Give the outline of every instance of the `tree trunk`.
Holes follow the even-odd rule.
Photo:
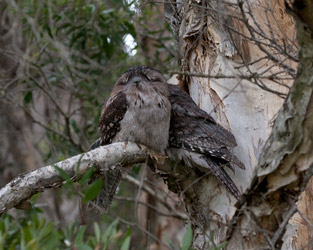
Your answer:
[[[204,222],[191,213],[191,220],[195,225],[194,248],[216,246],[228,240],[228,249],[250,249],[282,247],[282,238],[289,220],[297,209],[294,205],[312,174],[309,170],[312,162],[311,134],[307,131],[312,131],[311,105],[312,79],[312,40],[310,28],[304,29],[300,22],[296,28],[293,20],[286,12],[284,1],[236,1],[232,5],[215,1],[191,1],[180,5],[173,2],[166,4],[167,16],[176,37],[180,55],[181,71],[178,80],[180,84],[185,86],[198,105],[212,115],[222,125],[232,131],[236,138],[238,146],[233,153],[243,161],[246,167],[246,171],[236,170],[235,176],[229,173],[241,190],[246,193],[241,201],[235,206],[235,201],[213,177],[201,185],[194,185],[202,190],[195,190],[198,194],[200,209],[206,216]],[[295,244],[288,236],[284,238],[285,246]],[[298,60],[298,44],[295,38],[296,29],[301,50]],[[309,15],[302,14],[304,20],[310,25]],[[296,76],[298,61],[300,70]],[[309,198],[303,198],[307,205]],[[187,201],[186,207],[191,206]],[[291,86],[290,93],[285,100]]]

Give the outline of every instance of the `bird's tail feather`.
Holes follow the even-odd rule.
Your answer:
[[[117,189],[122,177],[121,171],[118,169],[114,169],[109,171],[105,171],[99,178],[103,179],[103,184],[102,188],[95,199],[88,205],[89,208],[99,213],[104,213],[108,208],[110,206]],[[94,177],[93,181],[96,179]]]
[[[118,169],[113,169],[115,170],[106,171],[101,178],[103,178],[103,185],[98,195],[94,201],[97,206],[100,207],[99,212],[103,212],[106,211],[111,204],[112,201],[122,177],[121,171]]]
[[[91,182],[100,177],[103,181],[102,189],[100,191],[98,195],[92,202],[88,207],[100,213],[102,213],[106,211],[110,205],[112,201],[122,177],[122,172],[118,169],[114,169],[112,170],[106,171],[102,174],[98,174],[91,179]],[[97,148],[101,146],[101,138],[99,138],[90,146],[90,150],[96,149]]]
[[[101,146],[101,138],[98,138],[97,140],[93,142],[89,149],[90,150],[96,149],[97,148]]]
[[[224,168],[220,166],[214,162],[208,157],[205,157],[205,159],[208,164],[209,169],[212,171],[212,172],[226,188],[238,201],[241,197],[241,193],[236,185],[232,180],[224,169]]]

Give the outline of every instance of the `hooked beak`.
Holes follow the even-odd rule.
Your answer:
[[[131,77],[130,84],[134,84],[138,85],[138,83],[140,83],[142,79],[140,78],[142,77],[134,76],[132,79]]]

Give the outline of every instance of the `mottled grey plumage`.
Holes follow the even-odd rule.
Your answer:
[[[187,167],[196,168],[203,172],[210,171],[222,182],[230,193],[238,199],[240,198],[240,192],[223,167],[228,166],[233,171],[236,166],[244,169],[244,165],[228,150],[237,145],[234,136],[227,130],[222,127],[208,114],[197,106],[188,94],[175,85],[168,85],[160,72],[147,67],[136,67],[128,70],[118,78],[111,94],[102,111],[99,123],[99,127],[102,138],[94,143],[93,148],[119,141],[130,141],[142,144],[161,153],[166,149],[171,158],[181,162]],[[104,173],[105,187],[100,193],[96,203],[106,209],[110,203],[121,178],[121,173],[118,169]]]
[[[227,130],[215,122],[215,120],[208,114],[197,106],[188,94],[180,89],[179,87],[173,85],[169,85],[169,97],[172,107],[170,128],[169,147],[168,153],[182,161],[187,165],[185,166],[210,169],[211,172],[224,184],[228,191],[238,199],[240,198],[240,192],[223,167],[226,166],[234,171],[234,167],[237,166],[244,169],[244,165],[234,156],[231,153],[228,149],[237,145],[234,136]]]
[[[117,80],[110,97],[103,108],[99,122],[99,127],[101,134],[101,145],[105,145],[112,142],[123,141],[130,141],[145,145],[154,150],[161,152],[165,150],[168,146],[169,128],[171,106],[168,97],[168,85],[160,72],[143,66],[130,69],[121,75]]]
[[[99,122],[99,129],[101,133],[101,139],[94,144],[93,148],[99,146],[121,141],[130,141],[145,145],[149,148],[162,153],[168,147],[171,106],[168,97],[168,86],[163,76],[159,71],[141,66],[130,69],[121,75],[117,80],[111,94],[102,111]],[[121,178],[121,172],[117,169],[104,173],[104,187],[97,199],[97,204],[105,209],[109,206]]]

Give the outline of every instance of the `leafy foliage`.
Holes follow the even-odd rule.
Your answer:
[[[187,230],[183,238],[182,243],[181,250],[189,250],[191,248],[192,242],[193,234],[191,226],[190,225],[187,229]]]
[[[3,100],[26,115],[27,119],[23,127],[30,130],[34,138],[27,138],[27,148],[32,144],[39,164],[50,164],[87,150],[92,141],[98,137],[97,128],[98,120],[102,106],[105,101],[116,78],[129,67],[141,64],[147,60],[137,47],[138,53],[134,56],[129,53],[125,46],[125,36],[131,36],[137,40],[138,24],[134,25],[134,19],[143,25],[155,11],[149,10],[150,5],[142,11],[142,17],[135,19],[135,11],[129,6],[137,1],[113,0],[55,0],[3,0],[1,7],[0,14],[5,25],[7,36],[14,34],[10,45],[2,51],[6,56],[16,58],[16,63],[13,76],[5,76],[9,81],[0,86],[0,90]],[[124,250],[129,249],[133,237],[142,237],[143,233],[133,227],[133,231],[123,232],[116,221],[106,228],[98,224],[92,225],[93,231],[75,224],[61,229],[59,225],[49,222],[42,218],[41,210],[36,206],[31,212],[27,212],[27,217],[15,218],[7,215],[0,218],[0,249],[111,249],[120,248]],[[74,182],[63,170],[57,169],[65,181],[65,185],[55,193],[55,206],[63,206],[63,198],[69,200],[74,195],[78,195],[86,202],[92,200],[98,193],[102,184],[101,180],[90,183],[90,179],[94,172],[94,168],[87,172],[78,182]],[[161,64],[167,65],[171,57],[164,56],[162,44],[167,41],[169,33],[163,26],[159,29],[150,31],[151,25],[147,23],[144,33],[149,36],[153,36],[156,42],[153,64],[156,68]],[[117,216],[125,218],[134,224],[129,212],[135,205],[131,201],[120,207],[118,201],[113,201],[113,210],[118,212]],[[125,196],[133,196],[135,190],[133,186],[122,183],[119,193]],[[105,225],[113,220],[107,215],[101,217],[101,225]],[[20,163],[10,162],[13,168],[21,167]],[[137,174],[140,167],[136,167],[132,173]],[[16,172],[26,171],[26,169],[20,169]],[[14,160],[19,157],[7,157]],[[34,164],[30,167],[41,167]]]
[[[120,229],[118,220],[114,220],[110,225],[105,228],[101,228],[97,223],[94,223],[94,233],[86,233],[86,226],[80,226],[76,224],[63,230],[58,229],[57,225],[51,222],[48,222],[36,212],[31,212],[31,218],[24,218],[17,220],[9,215],[4,215],[0,220],[0,250],[27,249],[35,250],[40,249],[48,250],[69,249],[85,250],[100,249],[119,249],[128,250],[130,246],[130,231],[128,230],[126,234]]]
[[[124,36],[129,35],[135,38],[136,34],[132,18],[135,14],[124,1],[74,0],[44,1],[29,0],[27,1],[7,1],[3,6],[5,11],[11,14],[16,22],[21,26],[23,37],[22,48],[15,48],[25,50],[18,80],[22,87],[23,99],[21,106],[30,109],[28,113],[38,124],[42,124],[34,114],[39,113],[44,119],[44,126],[47,136],[51,142],[47,148],[45,139],[38,147],[45,156],[45,160],[55,161],[86,150],[90,144],[92,138],[96,138],[97,125],[101,107],[108,95],[110,88],[118,76],[132,65],[140,63],[138,58],[129,55],[125,50]],[[46,111],[42,112],[38,104],[40,98],[45,98]]]

